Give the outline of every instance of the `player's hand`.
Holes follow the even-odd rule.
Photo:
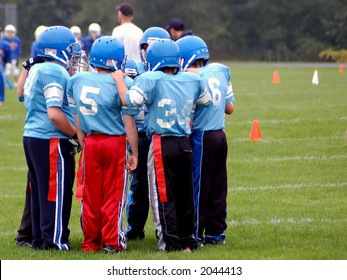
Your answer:
[[[136,169],[137,167],[138,162],[138,158],[136,156],[132,155],[128,157],[126,165],[126,170],[127,168],[130,172]]]
[[[41,63],[45,61],[42,57],[35,56],[37,57],[30,58],[26,61],[22,63],[23,68],[24,68],[29,71],[32,66],[38,63]]]
[[[124,77],[127,75],[120,70],[115,70],[117,71],[112,72],[112,77],[114,81],[124,80]]]
[[[76,134],[70,138],[69,141],[71,147],[70,154],[74,154],[79,153],[82,149],[82,148],[78,139],[77,134]]]

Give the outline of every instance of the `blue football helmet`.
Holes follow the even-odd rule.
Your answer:
[[[68,69],[70,60],[73,56],[78,57],[81,53],[81,49],[79,45],[76,41],[72,33],[69,28],[62,26],[53,26],[48,28],[42,32],[38,39],[37,54],[39,57],[48,58],[55,60],[65,65]]]
[[[155,71],[165,67],[173,67],[180,68],[180,54],[178,45],[174,41],[170,39],[160,39],[150,44],[147,50],[147,63],[149,71]]]
[[[204,61],[203,65],[205,66],[207,63],[209,59],[209,53],[208,48],[206,44],[200,37],[192,35],[193,36],[186,36],[176,41],[177,45],[179,46],[181,59],[181,66],[183,71],[190,67],[194,61],[198,59],[202,59]]]
[[[124,67],[124,73],[128,76],[133,79],[137,77],[139,74],[137,66],[135,62],[131,59],[127,59],[125,64]]]
[[[123,67],[125,59],[125,54],[124,47],[121,41],[115,37],[109,36],[102,36],[97,39],[92,45],[90,51],[90,64],[93,68],[98,67],[109,69],[113,71],[120,69]]]
[[[151,27],[147,29],[146,29],[141,38],[140,43],[140,53],[142,61],[146,64],[146,50],[149,45],[153,42],[157,41],[159,39],[169,39],[171,38],[169,33],[168,32],[168,31],[163,28],[159,27]]]

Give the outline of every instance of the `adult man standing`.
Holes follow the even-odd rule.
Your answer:
[[[129,59],[131,59],[136,63],[140,62],[141,60],[139,49],[139,44],[143,33],[142,29],[137,26],[132,22],[133,20],[134,10],[131,5],[127,3],[123,3],[123,4],[116,7],[116,9],[118,12],[118,20],[119,26],[115,27],[112,33],[112,36],[118,38],[123,44],[125,49],[125,53]]]
[[[179,18],[172,18],[169,23],[169,25],[164,28],[170,33],[171,39],[175,41],[185,36],[189,35],[193,35],[193,34],[192,30],[188,29],[185,29],[185,26],[183,20]]]

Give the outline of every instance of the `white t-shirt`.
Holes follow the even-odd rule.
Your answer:
[[[117,38],[124,44],[125,52],[126,56],[127,54],[127,58],[131,59],[135,62],[140,62],[141,60],[139,46],[141,38],[143,34],[143,31],[133,23],[125,23],[123,24],[118,26],[113,29],[112,36]]]

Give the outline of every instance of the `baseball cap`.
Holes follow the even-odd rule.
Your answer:
[[[133,16],[134,11],[131,5],[127,3],[123,3],[123,4],[116,6],[116,10],[121,12],[123,15],[128,16]]]
[[[176,30],[184,30],[184,22],[179,18],[172,18],[169,23],[169,24],[166,28],[168,31],[171,27],[172,28]]]

